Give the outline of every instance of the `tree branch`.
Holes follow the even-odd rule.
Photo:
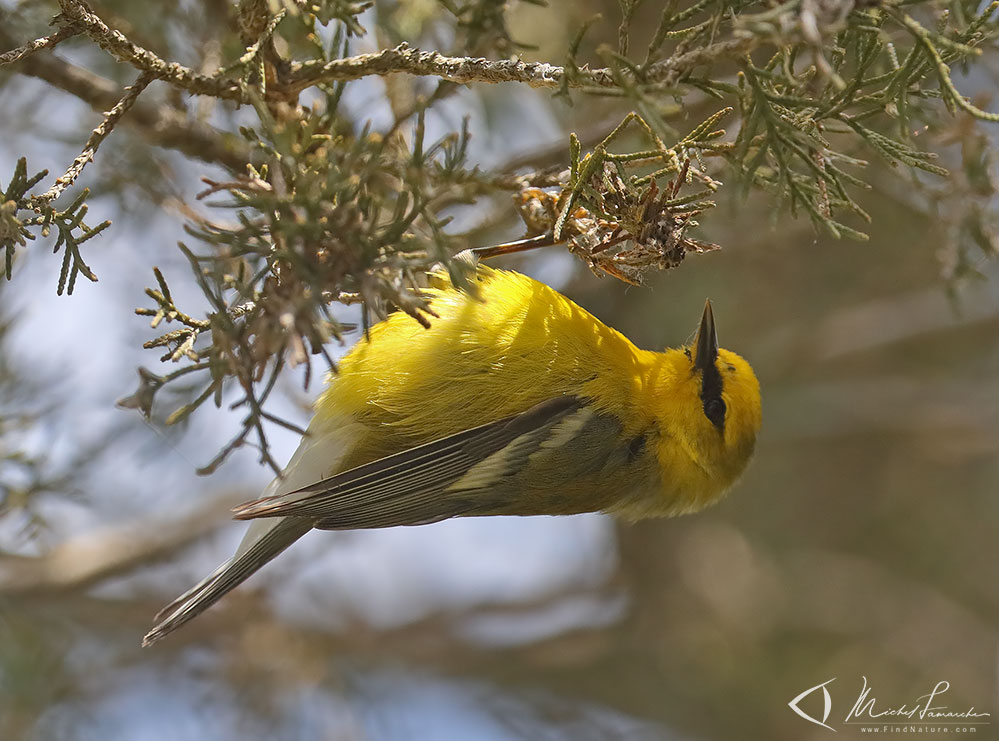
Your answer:
[[[165,523],[157,518],[151,518],[69,539],[41,557],[8,556],[0,558],[0,597],[34,597],[85,589],[106,579],[123,574],[165,558],[191,543],[215,531],[229,521],[229,509],[236,500],[218,499],[183,517]]]
[[[209,95],[223,99],[243,101],[244,97],[237,83],[201,74],[176,62],[167,62],[152,52],[130,41],[120,32],[109,27],[83,3],[76,0],[60,0],[60,5],[66,18],[73,22],[99,46],[118,60],[150,74],[153,78],[166,81],[193,94]]]
[[[422,51],[403,43],[395,47],[378,52],[328,61],[312,61],[293,63],[283,81],[287,90],[297,92],[321,82],[352,80],[367,76],[403,73],[420,76],[433,76],[456,83],[487,83],[516,82],[539,88],[557,88],[565,84],[566,68],[548,63],[446,56],[434,51]],[[651,65],[642,72],[640,82],[673,84],[685,73],[698,66],[724,58],[735,58],[748,53],[758,41],[754,36],[719,42],[705,48],[691,51]],[[610,68],[582,69],[568,81],[568,87],[575,88],[594,86],[604,88],[618,87],[620,83]]]
[[[420,76],[431,76],[457,83],[487,83],[516,82],[539,88],[582,87],[616,88],[620,85],[619,75],[609,68],[576,70],[569,79],[564,67],[547,63],[446,56],[434,51],[421,51],[403,43],[393,48],[342,59],[294,62],[277,85],[269,85],[267,97],[284,97],[323,82],[352,80],[367,76],[405,73]],[[64,15],[117,60],[131,65],[190,93],[247,103],[246,97],[238,82],[218,76],[203,75],[176,62],[167,62],[152,52],[130,41],[120,32],[111,28],[79,0],[60,0]],[[682,75],[698,66],[726,58],[735,58],[748,53],[760,40],[755,35],[715,43],[651,65],[637,72],[629,70],[623,74],[637,82],[674,84]]]
[[[53,47],[64,40],[79,34],[80,30],[70,24],[61,28],[49,36],[34,40],[0,55],[0,66],[16,62],[40,50]]]

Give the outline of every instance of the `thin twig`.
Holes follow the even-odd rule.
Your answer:
[[[991,122],[999,122],[999,113],[993,113],[982,110],[967,100],[965,96],[958,91],[952,80],[949,66],[945,63],[933,42],[930,32],[909,15],[905,14],[894,14],[894,17],[906,27],[922,45],[931,58],[937,70],[940,83],[947,97],[960,108],[975,118]],[[968,47],[970,51],[980,52],[976,49]]]
[[[0,55],[0,66],[2,66],[16,62],[40,50],[53,47],[65,40],[79,34],[81,30],[74,26],[68,25],[59,29],[51,35],[34,40]]]
[[[74,182],[94,156],[101,143],[110,133],[121,118],[132,106],[140,94],[154,78],[150,73],[143,72],[127,90],[125,94],[113,108],[107,112],[104,118],[91,134],[81,152],[67,170],[65,174],[56,180],[52,188],[33,199],[36,205],[43,205],[56,199]]]
[[[250,154],[244,140],[237,135],[220,131],[208,124],[190,120],[181,112],[166,106],[138,101],[125,122],[139,131],[143,137],[155,145],[179,151],[186,155],[203,161],[223,164],[232,170],[242,171]],[[120,90],[115,83],[90,71],[68,62],[55,55],[38,55],[26,60],[17,70],[23,74],[37,78],[80,99],[100,113],[114,106],[120,97]],[[10,41],[0,26],[0,43]]]
[[[65,16],[79,26],[93,41],[119,61],[128,64],[150,74],[156,79],[160,79],[194,94],[203,94],[230,100],[243,100],[243,95],[236,82],[203,75],[176,62],[167,62],[154,53],[130,41],[119,31],[109,28],[106,23],[83,3],[76,0],[60,0],[60,5]]]
[[[541,62],[526,63],[516,60],[489,60],[484,58],[450,57],[434,51],[423,51],[402,43],[395,47],[377,52],[327,61],[311,61],[295,63],[291,66],[286,81],[291,90],[299,91],[321,82],[352,80],[368,76],[404,73],[420,76],[433,76],[460,84],[476,82],[490,83],[511,82],[525,83],[533,87],[557,88],[564,77],[564,67]],[[597,70],[585,73],[588,84],[604,85],[614,84],[607,70]]]

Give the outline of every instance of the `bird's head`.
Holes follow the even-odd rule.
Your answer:
[[[661,460],[664,470],[690,470],[691,465],[704,483],[703,487],[690,486],[691,491],[701,488],[701,494],[688,504],[690,509],[699,508],[727,489],[740,475],[751,457],[761,421],[761,400],[759,383],[751,366],[736,353],[720,348],[711,304],[707,301],[693,345],[667,353],[671,370],[668,388],[659,388],[659,424],[671,444],[664,441],[660,457],[685,456],[687,460]]]

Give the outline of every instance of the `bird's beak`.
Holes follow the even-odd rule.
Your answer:
[[[705,305],[698,331],[695,345],[694,368],[702,371],[713,365],[718,353],[719,346],[711,304],[709,299]]]

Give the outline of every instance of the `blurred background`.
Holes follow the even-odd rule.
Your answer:
[[[238,429],[237,414],[205,406],[179,429],[113,406],[136,386],[137,366],[163,371],[140,344],[151,336],[147,320],[132,316],[156,263],[190,306],[201,299],[175,241],[184,237],[179,217],[161,207],[164,193],[190,201],[212,167],[161,152],[151,161],[148,146],[122,129],[89,171],[93,212],[116,223],[87,254],[101,282],[57,299],[53,293],[59,258],[33,245],[18,254],[13,282],[0,281],[0,436],[7,500],[0,503],[0,733],[3,739],[604,739],[820,739],[830,732],[797,716],[787,706],[796,695],[832,678],[833,719],[842,720],[866,680],[881,705],[912,704],[942,680],[951,683],[944,704],[993,714],[976,737],[999,737],[999,272],[995,264],[976,265],[986,279],[958,284],[941,279],[941,227],[874,158],[863,178],[875,186],[862,202],[873,216],[868,243],[832,240],[758,196],[740,200],[724,188],[698,236],[723,245],[637,287],[597,277],[559,247],[501,263],[551,284],[646,348],[689,342],[706,296],[713,300],[721,343],[752,362],[763,389],[764,421],[754,462],[722,503],[696,516],[624,526],[607,517],[469,519],[375,532],[312,533],[211,611],[151,650],[138,647],[155,611],[229,556],[244,531],[226,509],[257,494],[271,477],[252,450],[241,450],[211,478],[194,475]],[[569,108],[544,91],[503,85],[460,90],[427,118],[438,137],[469,119],[473,165],[565,158],[568,132],[607,132],[628,109],[598,97]],[[98,118],[87,106],[34,80],[6,76],[0,88],[0,173],[26,153],[33,168],[61,172]],[[525,58],[557,59],[576,25],[602,4],[586,2],[562,17],[525,5],[510,17],[514,37],[540,47]],[[377,126],[392,121],[381,80],[347,86],[346,108]],[[290,371],[282,382],[282,413],[304,425],[320,385]],[[478,235],[484,244],[518,237],[522,229],[510,210]],[[274,455],[286,461],[298,436],[274,426]],[[455,210],[454,228],[470,228],[483,214],[469,205]],[[94,66],[93,48],[62,45],[58,54]],[[145,186],[117,182],[149,168]],[[357,41],[355,53],[380,46],[371,34]],[[137,26],[153,22],[107,2]],[[818,694],[801,707],[821,718]]]

